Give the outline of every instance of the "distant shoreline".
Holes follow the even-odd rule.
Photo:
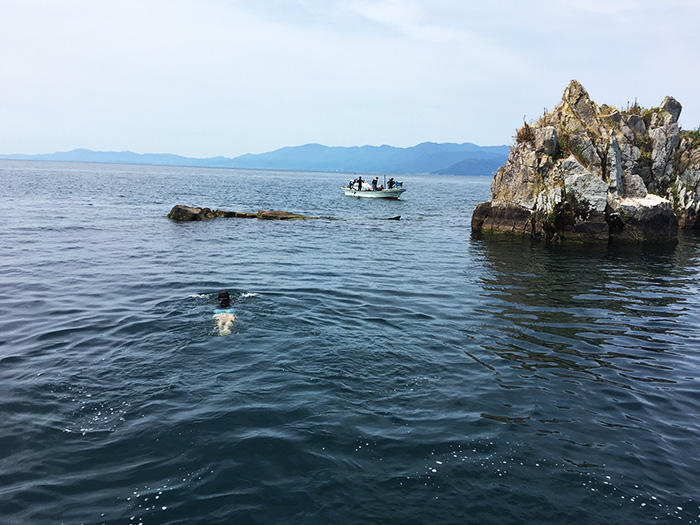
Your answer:
[[[164,164],[146,163],[126,162],[119,162],[76,160],[26,159],[28,158],[8,158],[0,155],[0,161],[25,162],[58,163],[70,163],[89,164],[139,166],[160,167],[186,168],[207,169],[216,169],[271,172],[300,173],[333,174],[360,175],[381,175],[412,176],[416,175],[421,176],[436,176],[459,177],[468,176],[489,177],[493,175],[455,174],[440,174],[424,172],[405,173],[383,172],[363,172],[316,170],[312,170],[273,168],[246,168],[220,166],[192,165]]]
[[[130,151],[99,151],[80,149],[44,154],[0,154],[0,159],[10,160],[98,163],[103,164],[196,167],[295,172],[369,174],[394,174],[486,175],[491,176],[499,166],[504,165],[510,150],[509,146],[481,146],[471,143],[439,143],[425,142],[412,147],[402,148],[385,145],[377,146],[332,147],[319,144],[310,144],[283,148],[262,154],[246,154],[231,158],[223,156],[196,158],[167,153],[137,153]]]

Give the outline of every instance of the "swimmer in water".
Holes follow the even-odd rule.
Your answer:
[[[221,290],[218,295],[218,302],[220,307],[224,309],[230,307],[230,295],[228,291],[226,290]]]
[[[221,290],[218,295],[218,308],[214,310],[214,315],[213,317],[216,321],[219,335],[229,335],[231,332],[231,327],[235,319],[234,311],[230,307],[230,296],[227,290]]]

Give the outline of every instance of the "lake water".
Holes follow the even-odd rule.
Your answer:
[[[346,198],[338,188],[350,175],[111,165],[0,161],[0,523],[275,523],[697,523],[700,519],[700,236],[685,233],[675,248],[559,247],[522,241],[470,239],[469,222],[474,205],[488,199],[490,178],[406,176],[402,201]],[[175,224],[165,216],[178,203],[242,211],[277,209],[344,219],[284,222],[237,219]],[[211,315],[221,288],[231,291],[237,316],[231,335],[218,336]],[[400,215],[401,221],[376,220]]]

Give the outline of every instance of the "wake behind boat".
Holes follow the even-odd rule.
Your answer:
[[[371,185],[360,178],[351,181],[348,185],[340,186],[346,196],[394,199],[398,199],[401,194],[407,190],[403,186],[403,182],[396,182],[391,178],[386,188],[382,185],[378,185],[378,178],[374,179]]]

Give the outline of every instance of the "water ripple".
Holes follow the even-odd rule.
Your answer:
[[[406,185],[416,189],[436,184],[454,189],[438,200],[431,192],[411,191],[398,203],[345,198],[336,189],[347,175],[1,161],[0,184],[9,198],[1,211],[3,256],[0,262],[0,513],[8,523],[226,523],[521,522],[609,523],[698,522],[700,499],[697,482],[700,397],[698,384],[700,317],[700,239],[685,234],[676,247],[656,250],[633,247],[551,247],[527,242],[469,239],[468,212],[488,195],[488,179],[406,176]],[[164,219],[170,205],[179,202],[248,211],[270,207],[353,220],[296,222],[229,221],[177,224]],[[230,336],[217,337],[212,312],[219,289],[229,289],[237,316]],[[402,221],[370,220],[401,214]]]

